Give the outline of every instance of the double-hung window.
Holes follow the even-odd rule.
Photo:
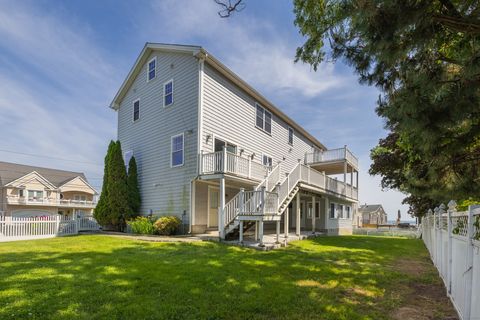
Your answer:
[[[178,135],[171,137],[171,166],[173,167],[182,166],[184,163],[184,137],[183,133]]]
[[[337,217],[341,219],[345,218],[344,217],[343,211],[344,207],[343,205],[339,204],[337,206]]]
[[[170,80],[165,83],[164,84],[164,108],[173,104],[173,80]]]
[[[345,206],[346,214],[346,218],[349,219],[351,218],[351,207],[349,206]]]
[[[335,217],[335,203],[330,203],[330,210],[329,217],[332,219],[336,218]]]
[[[293,145],[294,137],[294,132],[293,128],[289,127],[288,128],[288,143],[291,145]]]
[[[138,99],[133,102],[133,121],[135,121],[139,120],[140,106],[140,102]]]
[[[156,68],[157,60],[155,56],[153,59],[152,59],[148,62],[148,66],[147,81],[149,81],[153,80],[156,76]]]
[[[272,114],[264,108],[258,104],[256,104],[256,126],[261,129],[270,134],[271,134],[271,130]]]
[[[267,155],[263,154],[262,159],[262,161],[263,165],[267,166],[272,167],[273,163],[273,161],[272,157],[271,157]]]

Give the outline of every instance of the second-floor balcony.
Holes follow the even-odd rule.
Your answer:
[[[210,153],[202,153],[199,161],[200,163],[200,174],[204,175],[221,173],[230,174],[244,178],[261,181],[267,176],[272,167],[266,166],[251,159],[250,157],[246,158],[224,150],[225,151],[221,151]]]
[[[246,178],[264,183],[270,192],[277,183],[279,183],[290,175],[281,175],[281,163],[273,167],[266,166],[254,161],[249,158],[245,158],[226,151],[201,154],[200,161],[200,174],[204,175],[223,174],[230,174],[233,176]],[[357,200],[358,198],[358,188],[351,183],[330,177],[323,172],[314,169],[313,167],[298,163],[299,167],[297,174],[300,182],[339,196]]]
[[[311,153],[306,153],[305,158],[305,163],[320,171],[324,171],[328,174],[339,174],[344,173],[344,171],[348,169],[358,171],[358,158],[346,147],[322,151],[318,151]]]
[[[36,197],[33,198],[16,196],[7,196],[7,204],[12,205],[42,206],[66,207],[79,208],[95,208],[96,204],[96,201],[82,200],[74,200],[46,198],[42,198]]]

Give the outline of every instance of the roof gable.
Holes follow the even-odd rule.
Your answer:
[[[251,86],[212,55],[203,48],[199,46],[181,45],[173,44],[151,43],[147,42],[139,55],[130,71],[120,87],[110,105],[111,109],[118,110],[120,103],[123,99],[144,65],[147,63],[148,58],[152,52],[157,51],[172,52],[191,53],[192,55],[202,59],[229,80],[253,97],[259,103],[284,121],[298,132],[303,135],[309,140],[318,148],[322,150],[328,150],[325,146],[313,136],[304,129]]]
[[[78,176],[76,178],[70,179],[66,181],[61,185],[60,184],[59,188],[62,192],[73,191],[79,191],[88,193],[93,194],[98,194],[96,190],[86,181],[82,178],[82,177]]]
[[[74,178],[78,176],[82,177],[87,182],[85,175],[83,173],[39,167],[27,165],[5,162],[0,161],[0,186],[6,185],[13,181],[33,172],[36,172],[40,175],[50,183],[56,187],[62,184],[66,181]]]
[[[5,186],[12,187],[17,187],[15,188],[26,186],[24,185],[29,184],[33,182],[31,181],[36,181],[45,186],[46,188],[51,189],[56,189],[56,187],[45,178],[37,172],[33,171],[33,172],[27,174],[18,178],[18,179],[12,181],[5,185]]]

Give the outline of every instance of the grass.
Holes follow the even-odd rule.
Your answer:
[[[0,244],[0,319],[313,319],[390,319],[393,311],[407,303],[411,283],[438,284],[438,276],[428,260],[427,252],[420,240],[411,239],[361,236],[325,237],[295,242],[284,249],[266,252],[209,242],[191,243],[155,243],[98,235],[79,236]],[[418,262],[428,266],[420,272],[399,268],[404,262],[413,265]]]

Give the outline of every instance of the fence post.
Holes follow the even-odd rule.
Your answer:
[[[433,232],[434,232],[433,250],[433,260],[434,264],[437,268],[438,270],[439,266],[438,268],[437,258],[438,260],[437,252],[438,234],[437,230],[439,222],[439,218],[438,220],[439,214],[439,208],[437,207],[435,208],[434,209],[434,228]]]
[[[77,223],[79,222],[77,222],[75,210],[73,210],[73,215],[72,215],[74,223],[73,222],[74,230],[74,234],[78,234],[78,228],[79,230]]]
[[[474,248],[473,243],[474,223],[474,219],[473,215],[474,209],[480,208],[480,205],[470,205],[468,209],[468,217],[467,240],[466,263],[466,270],[464,271],[465,277],[465,292],[464,296],[465,300],[465,313],[463,319],[470,319],[471,312],[472,298],[473,265],[473,258]]]
[[[59,227],[60,225],[60,220],[61,216],[57,214],[56,217],[56,232],[55,232],[58,237],[60,229]]]
[[[452,222],[452,214],[456,209],[456,202],[452,199],[448,204],[448,210],[447,223],[448,228],[447,230],[448,234],[447,263],[447,290],[448,294],[451,294],[452,284],[452,249],[452,233],[453,229]]]

